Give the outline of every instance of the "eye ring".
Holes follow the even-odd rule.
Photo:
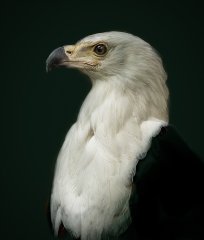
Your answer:
[[[107,50],[107,46],[104,44],[101,43],[96,45],[95,44],[94,51],[97,55],[102,56],[106,54]]]

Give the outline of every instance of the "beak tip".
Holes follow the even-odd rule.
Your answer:
[[[58,47],[60,48],[55,49],[48,57],[46,61],[46,70],[47,74],[49,72],[60,65],[60,64],[64,59],[68,59],[67,55],[65,54],[64,49],[63,47]]]
[[[46,61],[46,71],[47,73],[51,71],[53,68],[53,59],[49,56]]]
[[[46,65],[46,73],[49,73],[51,70],[50,66],[47,64]]]

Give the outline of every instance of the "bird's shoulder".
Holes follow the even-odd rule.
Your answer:
[[[173,126],[162,127],[158,135],[152,138],[151,146],[148,151],[145,157],[139,161],[136,169],[136,173],[133,179],[133,183],[134,187],[130,201],[130,207],[133,223],[129,230],[142,237],[147,237],[141,239],[174,239],[172,235],[177,236],[190,237],[187,239],[200,239],[199,237],[204,235],[204,222],[203,218],[204,212],[204,199],[203,195],[204,177],[204,164],[202,159],[195,154]]]

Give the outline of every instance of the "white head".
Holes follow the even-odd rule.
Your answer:
[[[89,76],[94,85],[97,81],[105,81],[108,83],[112,83],[126,90],[130,90],[132,94],[139,97],[143,96],[144,105],[149,105],[149,112],[151,116],[159,118],[166,121],[168,120],[168,90],[166,84],[166,80],[167,76],[163,67],[161,59],[153,48],[147,43],[141,39],[131,34],[123,32],[112,32],[100,33],[88,36],[79,41],[74,45],[68,45],[54,50],[47,59],[47,69],[49,70],[55,67],[61,66],[77,68],[84,73]],[[149,114],[146,112],[145,116]]]

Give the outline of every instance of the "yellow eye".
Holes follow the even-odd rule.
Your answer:
[[[107,48],[105,44],[99,44],[94,47],[94,51],[97,55],[101,55],[100,56],[105,54],[107,52]]]

